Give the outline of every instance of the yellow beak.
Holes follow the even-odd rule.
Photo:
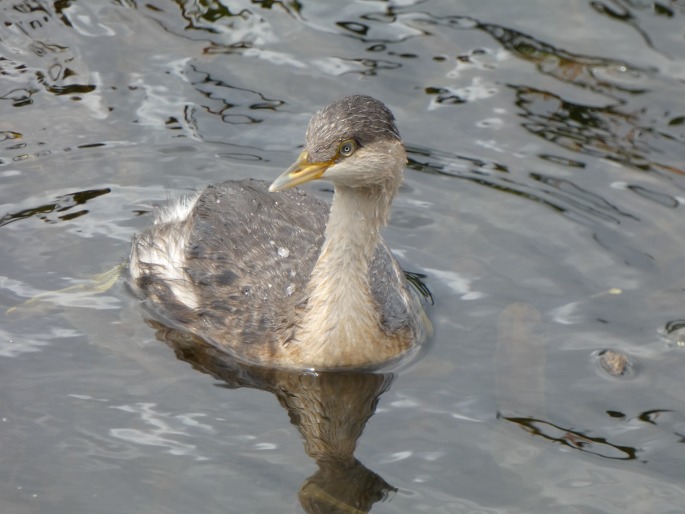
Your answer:
[[[301,153],[296,161],[276,179],[269,187],[269,192],[276,192],[285,190],[307,182],[321,178],[327,169],[335,162],[331,161],[312,163],[308,162],[308,154],[306,150]]]

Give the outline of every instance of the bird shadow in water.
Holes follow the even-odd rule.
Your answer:
[[[361,464],[354,456],[356,444],[368,420],[375,411],[380,395],[389,389],[394,376],[389,373],[355,372],[331,372],[319,373],[268,368],[242,363],[196,336],[167,326],[157,321],[146,320],[156,331],[156,337],[173,349],[178,358],[189,363],[195,369],[224,382],[224,386],[231,389],[248,387],[273,393],[288,413],[291,423],[296,426],[303,439],[305,452],[318,464],[318,470],[304,481],[299,492],[299,500],[306,513],[353,513],[368,512],[376,502],[385,500],[395,489],[378,475]]]

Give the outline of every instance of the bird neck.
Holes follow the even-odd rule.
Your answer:
[[[332,268],[333,262],[339,265],[338,272],[347,275],[355,274],[355,270],[366,277],[369,261],[372,257],[379,239],[379,229],[387,223],[390,203],[385,198],[389,194],[380,187],[355,188],[346,186],[336,186],[325,233],[325,241],[315,269],[323,267],[330,273],[335,273]]]
[[[391,202],[401,182],[401,175],[381,186],[360,187],[336,186],[321,252],[312,272],[308,286],[310,293],[300,339],[306,339],[307,353],[313,360],[312,365],[340,362],[351,366],[364,364],[364,359],[373,360],[375,348],[366,343],[369,338],[377,337],[380,327],[380,313],[372,295],[369,283],[369,265],[378,245],[380,228],[387,223]]]

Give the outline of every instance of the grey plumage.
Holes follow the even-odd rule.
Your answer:
[[[260,180],[246,179],[209,186],[202,192],[189,216],[187,225],[166,227],[165,239],[176,237],[174,231],[187,231],[192,243],[186,246],[184,271],[188,281],[186,285],[196,291],[200,301],[197,307],[191,309],[177,299],[165,280],[159,278],[154,264],[140,263],[145,272],[134,285],[164,319],[210,340],[214,344],[231,349],[251,362],[258,358],[251,353],[265,353],[263,346],[273,347],[279,343],[279,335],[292,332],[298,321],[297,313],[305,307],[307,298],[306,286],[324,240],[324,231],[328,215],[328,204],[296,188],[277,194],[267,192],[268,184]],[[401,269],[385,244],[380,242],[369,270],[369,278],[374,299],[380,312],[384,330],[389,334],[399,331],[409,323],[407,299],[400,293],[405,286]],[[134,245],[153,246],[160,237],[159,230],[145,232],[136,238]],[[253,352],[250,347],[260,346]]]
[[[346,97],[321,109],[315,114],[306,131],[307,149],[313,161],[327,161],[333,157],[339,142],[350,139],[354,140],[361,146],[367,146],[379,140],[401,140],[392,112],[382,103],[372,97],[361,95]]]

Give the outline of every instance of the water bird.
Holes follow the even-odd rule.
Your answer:
[[[431,330],[418,293],[412,288],[379,231],[387,223],[392,202],[402,182],[407,156],[392,112],[381,102],[369,96],[355,95],[339,99],[315,113],[306,129],[305,146],[296,161],[270,184],[254,179],[222,182],[156,210],[153,226],[133,238],[129,264],[129,283],[159,317],[177,328],[195,334],[247,363],[284,368],[325,370],[370,368],[393,361],[417,348]],[[320,178],[334,183],[334,193],[331,205],[295,187]]]

